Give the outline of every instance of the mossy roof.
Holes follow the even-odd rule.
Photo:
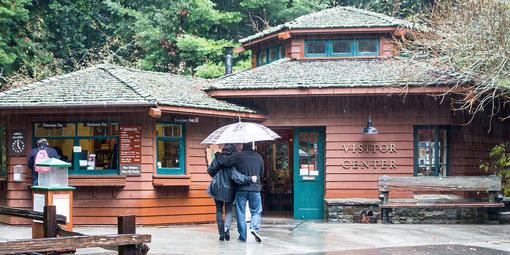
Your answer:
[[[101,64],[92,67],[23,86],[19,88],[8,90],[0,93],[0,107],[17,106],[17,107],[32,106],[89,105],[99,105],[103,106],[114,105],[161,105],[237,112],[254,113],[255,111],[248,108],[209,97],[202,89],[209,85],[209,81],[204,79],[166,73],[145,71],[108,64]]]
[[[314,29],[337,28],[349,28],[380,27],[396,27],[403,24],[403,21],[386,15],[365,10],[349,7],[335,7],[316,12],[299,17],[293,20],[277,26],[269,28],[258,33],[239,40],[240,43],[246,43],[280,31],[291,29]]]
[[[448,74],[436,72],[429,68],[419,65],[393,59],[384,60],[362,59],[354,59],[304,60],[298,60],[290,58],[284,58],[266,65],[241,71],[217,79],[205,90],[235,90],[258,89],[285,89],[351,87],[377,87],[400,86],[445,85],[455,82],[455,78]]]

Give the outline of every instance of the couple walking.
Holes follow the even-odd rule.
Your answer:
[[[243,150],[236,153],[236,147],[232,144],[227,144],[223,147],[222,152],[216,153],[214,159],[208,168],[208,173],[213,178],[206,192],[215,200],[216,206],[216,217],[220,240],[230,241],[230,228],[232,220],[232,206],[234,199],[236,202],[236,207],[237,225],[240,241],[246,241],[247,237],[247,226],[245,213],[247,200],[249,205],[251,215],[250,232],[255,238],[257,242],[261,242],[261,238],[259,234],[259,228],[261,219],[262,203],[260,193],[260,179],[263,173],[263,158],[252,149],[252,142],[243,144]],[[223,206],[225,209],[225,221],[223,221]]]

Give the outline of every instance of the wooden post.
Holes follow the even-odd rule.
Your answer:
[[[57,221],[56,214],[56,206],[52,205],[46,205],[48,206],[44,206],[44,218],[43,222],[44,234],[44,238],[55,237],[56,237],[56,234],[58,226]]]
[[[136,234],[136,216],[134,215],[131,215],[127,216],[118,216],[118,234]],[[131,245],[122,245],[118,246],[118,254],[123,255],[135,255],[136,247],[135,243]]]

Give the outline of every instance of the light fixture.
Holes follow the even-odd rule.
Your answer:
[[[378,134],[377,129],[373,127],[372,126],[372,122],[371,117],[369,114],[367,127],[362,129],[362,134]]]

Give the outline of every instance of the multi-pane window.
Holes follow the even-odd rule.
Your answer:
[[[33,146],[36,147],[36,141],[41,138],[47,138],[50,147],[56,150],[61,160],[71,163],[73,165],[69,169],[69,174],[118,174],[119,136],[119,122],[97,121],[86,121],[84,122],[46,122],[34,123],[34,129]]]
[[[0,124],[0,176],[6,176],[7,169],[6,158],[6,149],[7,151],[6,142],[6,137],[5,126],[1,126]]]
[[[171,123],[157,123],[156,127],[157,139],[157,174],[185,174],[185,153],[184,134],[183,125]]]
[[[449,175],[448,162],[448,128],[441,126],[417,126],[414,131],[415,157],[415,176],[445,176]]]
[[[305,41],[305,57],[350,57],[373,56],[379,56],[379,39],[338,39],[336,40],[309,40]]]
[[[285,46],[281,45],[283,46],[279,46],[270,48],[266,48],[258,51],[257,54],[257,66],[261,66],[275,61],[279,59],[284,58],[286,54],[285,50]]]

